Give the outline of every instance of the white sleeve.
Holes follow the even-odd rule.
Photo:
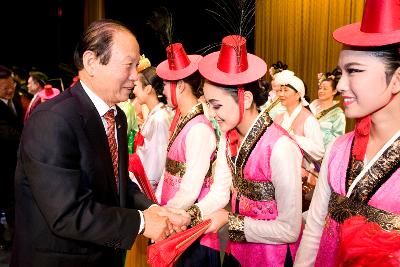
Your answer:
[[[160,202],[161,204],[161,199],[162,189],[164,180],[164,176],[165,168],[164,171],[163,170],[162,175],[156,189],[155,194],[156,198],[159,204]]]
[[[211,128],[207,125],[199,122],[190,129],[186,137],[186,171],[182,178],[179,189],[173,198],[168,201],[167,206],[177,208],[187,209],[196,201],[199,195],[206,175],[210,167],[211,154],[215,151],[216,145],[216,139],[215,134]]]
[[[303,233],[301,243],[296,255],[294,266],[301,267],[309,266],[310,267],[314,266],[314,263],[317,255],[327,213],[329,201],[331,194],[331,190],[328,181],[328,163],[330,155],[330,151],[333,143],[333,141],[328,145],[326,155],[322,163],[321,168],[313,196],[307,216],[306,224]]]
[[[225,136],[221,136],[220,142],[219,142],[216,162],[215,164],[214,181],[207,195],[200,201],[196,204],[199,208],[201,212],[202,217],[210,214],[221,208],[225,207],[229,201],[230,197],[230,187],[232,183],[232,174],[226,158],[226,140]]]
[[[142,161],[147,176],[153,188],[159,181],[165,166],[169,133],[169,124],[168,120],[164,117],[155,114],[153,118],[148,122],[145,129],[143,129],[143,135],[145,139],[143,146],[137,148],[137,153]],[[159,115],[163,115],[162,113]]]
[[[298,238],[300,233],[302,221],[302,213],[301,168],[302,155],[297,145],[289,138],[283,135],[275,144],[271,154],[270,164],[272,176],[272,181],[275,188],[275,197],[277,204],[278,215],[275,220],[257,220],[246,216],[244,220],[245,224],[244,230],[247,242],[274,244],[294,243]]]
[[[322,159],[324,155],[325,149],[323,141],[323,135],[321,131],[319,122],[313,116],[309,116],[305,121],[304,126],[304,136],[301,136],[292,134],[292,135],[301,148],[311,155],[314,159],[318,160]]]

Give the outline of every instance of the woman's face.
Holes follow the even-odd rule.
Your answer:
[[[211,84],[206,81],[203,88],[205,100],[206,100],[210,110],[210,116],[214,117],[218,123],[222,132],[226,132],[234,128],[238,125],[239,119],[239,108],[238,104],[230,93],[221,87]]]
[[[297,106],[300,102],[300,98],[299,94],[295,90],[288,86],[284,86],[283,84],[280,89],[278,93],[278,94],[281,104],[285,106],[286,107]]]
[[[333,88],[332,83],[332,81],[324,81],[319,85],[318,92],[318,99],[322,101],[333,100],[334,97],[337,91]]]
[[[139,74],[139,79],[135,81],[135,83],[133,91],[132,91],[135,96],[137,100],[140,104],[144,104],[146,100],[148,95],[145,90],[146,87],[143,84],[140,77],[143,74]]]
[[[277,95],[280,90],[280,85],[278,83],[277,84],[275,80],[272,80],[271,83],[272,90],[275,91],[275,92]]]
[[[345,113],[348,118],[360,118],[370,114],[385,106],[390,101],[392,94],[387,85],[385,70],[385,65],[381,59],[373,56],[367,51],[360,51],[345,49],[341,51],[339,58],[338,66],[342,73],[341,78],[337,86],[337,90],[341,93],[344,100]]]
[[[167,81],[164,80],[163,84],[164,84],[163,94],[164,94],[167,100],[167,105],[170,107],[174,108],[173,104],[172,106],[171,89],[171,82]]]

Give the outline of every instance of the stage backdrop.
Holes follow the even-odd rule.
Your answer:
[[[307,93],[312,100],[317,98],[317,73],[333,70],[337,65],[338,56],[342,46],[332,38],[332,32],[340,26],[355,22],[361,21],[364,2],[364,0],[256,0],[256,7],[255,53],[266,61],[269,67],[279,59],[288,65],[289,69],[294,71],[298,76],[304,80],[308,88]],[[354,124],[353,120],[348,120],[346,130],[353,130]]]

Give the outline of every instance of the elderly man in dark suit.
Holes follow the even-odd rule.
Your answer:
[[[21,100],[19,94],[15,92],[16,84],[13,79],[11,70],[4,66],[0,66],[0,169],[1,173],[0,177],[0,211],[5,213],[8,224],[12,230],[14,222],[14,177],[17,160],[17,152],[23,125],[23,114]],[[0,225],[0,244],[1,248],[8,248],[11,240],[5,240],[4,235],[5,230],[3,225]]]
[[[16,231],[11,266],[66,266],[71,267],[86,266],[120,266],[122,261],[121,252],[131,247],[136,237],[139,233],[156,241],[166,238],[173,230],[177,231],[189,223],[190,218],[184,211],[172,213],[161,207],[155,205],[140,192],[138,188],[128,177],[127,127],[126,118],[123,112],[116,104],[127,99],[138,77],[136,69],[140,56],[139,46],[135,36],[124,26],[116,21],[100,20],[91,24],[76,48],[74,60],[79,72],[80,81],[60,95],[42,104],[36,108],[25,126],[21,140],[16,176]]]

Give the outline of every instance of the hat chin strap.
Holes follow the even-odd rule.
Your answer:
[[[369,139],[370,131],[372,123],[371,119],[371,115],[387,106],[394,98],[397,94],[393,94],[388,102],[383,106],[368,115],[365,116],[361,118],[356,119],[355,134],[354,143],[352,151],[352,156],[354,156],[356,160],[363,161],[366,153],[366,150]]]
[[[177,103],[176,90],[177,82],[175,81],[170,81],[170,89],[171,95],[172,109],[175,110],[175,113],[172,121],[170,127],[169,132],[170,130],[170,136],[172,135],[175,129],[180,116],[180,111]]]
[[[227,132],[227,138],[229,142],[231,155],[232,157],[237,155],[239,143],[239,134],[236,128],[236,127]],[[238,95],[239,115],[239,120],[237,124],[237,125],[241,123],[243,117],[244,111],[244,90],[242,86],[241,85],[238,89]]]

